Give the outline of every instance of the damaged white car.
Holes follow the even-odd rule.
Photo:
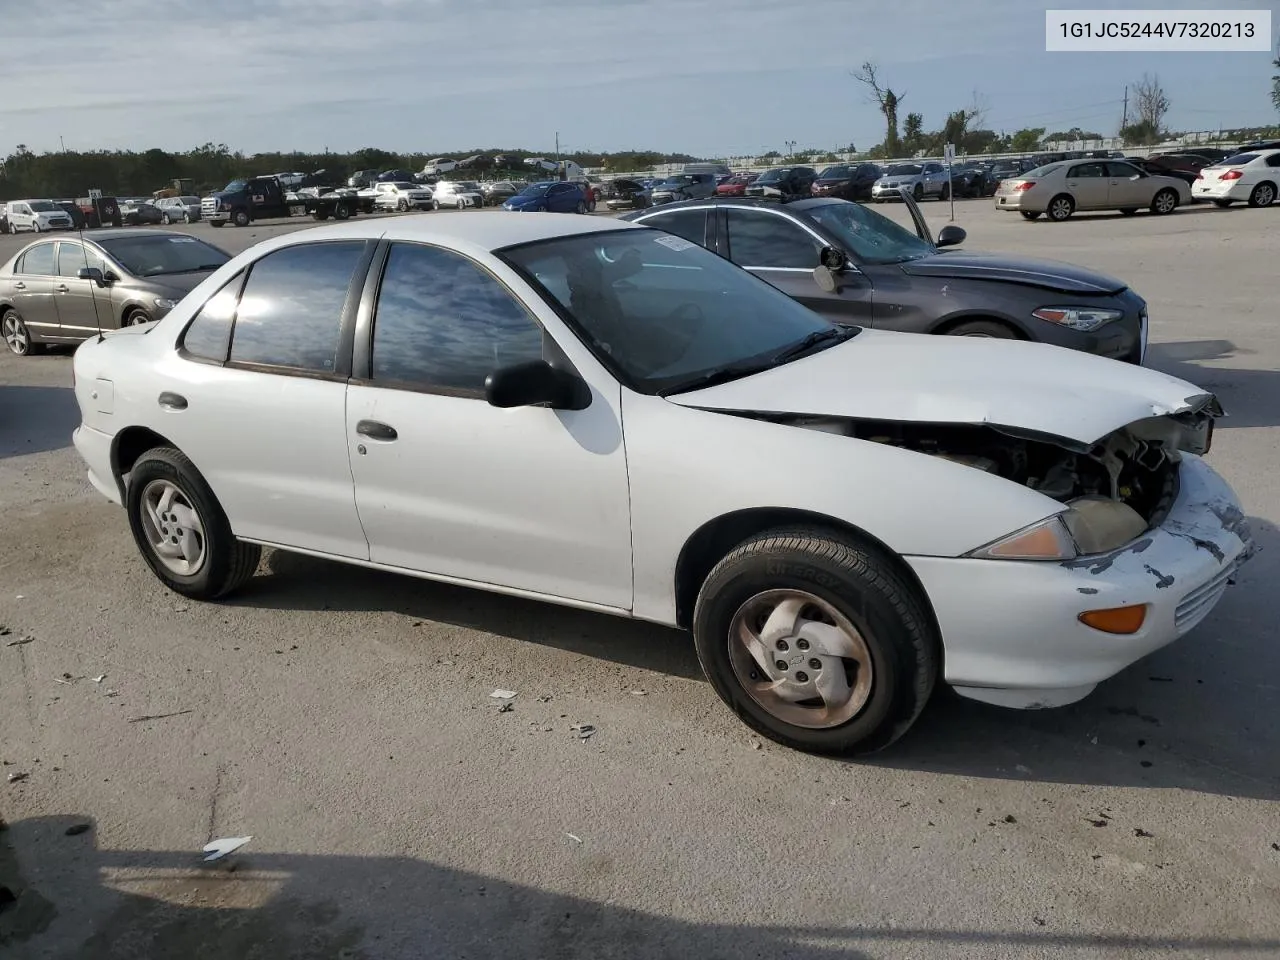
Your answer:
[[[939,681],[972,698],[1023,709],[1071,703],[1135,660],[1186,633],[1212,611],[1252,544],[1230,487],[1203,461],[1220,408],[1212,395],[1162,373],[1063,349],[1025,342],[900,334],[833,325],[729,261],[675,235],[614,221],[539,215],[507,219],[448,215],[313,229],[268,240],[228,262],[159,322],[91,338],[73,359],[82,422],[74,438],[96,488],[125,507],[140,553],[164,584],[193,599],[216,600],[252,578],[263,546],[690,628],[706,675],[729,706],[756,731],[801,750],[863,752],[888,745],[911,725]]]

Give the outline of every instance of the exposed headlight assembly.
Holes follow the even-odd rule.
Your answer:
[[[154,305],[161,310],[169,310],[175,307],[179,301],[171,299],[154,299]]]
[[[1094,331],[1111,322],[1122,319],[1124,315],[1122,310],[1079,307],[1042,307],[1032,312],[1033,317],[1084,332]]]
[[[1070,502],[1066,511],[1040,521],[966,554],[970,558],[1014,560],[1066,560],[1106,553],[1119,548],[1132,541],[1147,529],[1147,523],[1139,513],[1124,503],[1101,497],[1084,497]]]

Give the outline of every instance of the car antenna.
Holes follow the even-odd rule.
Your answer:
[[[92,279],[88,281],[90,284],[90,291],[99,338],[101,341],[103,330],[102,332],[101,321],[98,311],[96,300],[96,292],[97,282]],[[85,246],[84,225],[77,225],[77,231],[80,242],[80,250],[85,262],[85,269],[89,267],[87,252],[87,248]],[[81,210],[82,217],[84,217],[83,210]]]

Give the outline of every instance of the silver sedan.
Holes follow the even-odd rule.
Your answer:
[[[1185,181],[1168,176],[1152,175],[1125,161],[1091,159],[1051,163],[1002,181],[994,197],[995,209],[1021,213],[1026,219],[1033,220],[1045,213],[1052,221],[1064,221],[1077,211],[1115,210],[1130,216],[1143,208],[1160,215],[1172,214],[1178,206],[1192,202],[1190,187]]]

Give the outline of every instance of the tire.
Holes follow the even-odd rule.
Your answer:
[[[132,309],[122,318],[122,327],[134,326],[140,323],[149,322],[149,317],[143,310],[137,309]]]
[[[407,212],[409,208],[409,204],[407,200],[403,198],[398,201],[397,208],[398,212]]]
[[[329,213],[322,210],[318,210],[311,215],[317,221],[323,222],[329,219]]]
[[[433,210],[438,211],[442,208],[438,200],[432,200],[432,206]]]
[[[170,216],[167,212],[162,215],[162,224],[168,226],[166,225],[171,225],[172,222]]]
[[[182,221],[184,224],[188,224],[191,222],[190,213],[185,211],[182,216]]]
[[[218,220],[216,221],[210,221],[210,225],[215,228],[221,228],[225,225],[225,221]]]
[[[597,206],[597,202],[593,200],[589,203],[588,208],[588,212],[592,213],[596,212]]]
[[[1051,199],[1046,212],[1049,219],[1055,222],[1064,222],[1075,212],[1074,200],[1068,195],[1060,194]]]
[[[129,525],[140,552],[157,577],[172,590],[195,600],[212,600],[227,595],[245,584],[256,570],[261,554],[260,547],[235,540],[227,519],[210,488],[188,458],[175,448],[157,447],[142,454],[130,472],[126,503]],[[180,547],[188,543],[198,554],[194,561],[162,556],[153,542]],[[163,495],[172,491],[172,497],[166,502]],[[147,509],[147,502],[157,509]]]
[[[962,322],[944,332],[946,336],[977,337],[1007,339],[1017,339],[1017,334],[1013,329],[1002,323],[990,320],[972,320]]]
[[[1022,216],[1029,221],[1037,220],[1041,216],[1041,212],[1029,211],[1021,211]]]
[[[0,334],[4,337],[5,343],[12,354],[22,357],[29,356],[43,351],[43,345],[34,341],[20,314],[15,309],[10,309],[3,312],[0,316]]]
[[[41,227],[38,219],[32,221],[31,229],[33,233],[38,234],[41,232]]]
[[[1176,211],[1178,204],[1178,194],[1172,189],[1161,189],[1153,198],[1150,207],[1150,212],[1154,215],[1169,215]]]
[[[1224,209],[1232,205],[1233,201],[1228,199],[1216,199],[1212,202],[1220,208]]]
[[[243,228],[249,226],[251,219],[248,211],[242,209],[235,211],[232,215],[232,221],[237,228]]]
[[[347,203],[343,202],[339,202],[334,206],[333,215],[336,220],[344,221],[350,218],[351,214],[351,210]]]
[[[946,201],[950,199],[951,193],[950,187],[948,184],[944,184],[939,194],[939,201]]]
[[[917,182],[913,191],[913,198],[917,201],[923,200],[924,194],[923,186]]]
[[[818,528],[795,528],[765,532],[740,544],[716,565],[699,592],[693,619],[695,645],[701,666],[721,699],[752,729],[788,747],[820,753],[842,754],[880,750],[905,733],[926,705],[939,673],[940,645],[929,612],[917,592],[886,557],[836,533]],[[788,702],[771,693],[770,680],[776,676],[786,684],[802,683],[821,701],[816,685],[824,678],[840,677],[849,697],[843,701],[838,687],[832,705],[824,709]],[[768,644],[768,656],[786,654],[782,669],[764,668],[738,639],[740,628],[752,630],[758,642],[761,625],[782,616],[772,631],[786,632]]]
[[[1276,188],[1271,182],[1262,182],[1257,185],[1251,193],[1248,202],[1249,206],[1254,207],[1266,207],[1271,205],[1276,200]]]
[[[587,212],[587,206],[585,201],[580,200],[576,203],[575,212],[580,215],[585,215]]]

